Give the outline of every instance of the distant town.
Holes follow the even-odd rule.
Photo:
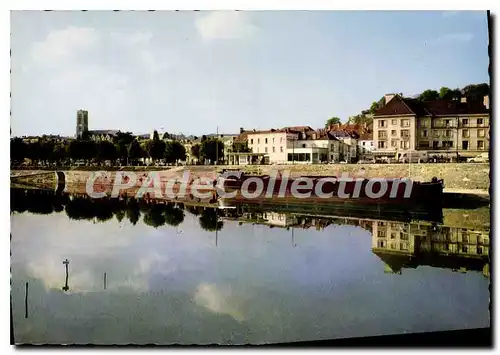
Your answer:
[[[187,165],[214,164],[237,165],[262,164],[294,164],[430,162],[488,162],[490,118],[489,97],[489,84],[479,84],[453,90],[443,87],[440,91],[428,90],[413,98],[405,97],[401,94],[386,94],[378,101],[373,102],[370,108],[342,123],[338,116],[326,120],[325,127],[316,129],[309,126],[289,126],[259,130],[241,127],[238,133],[209,134],[198,137],[172,134],[162,130],[139,135],[114,129],[108,130],[90,130],[89,111],[83,109],[76,111],[76,128],[74,137],[47,135],[39,137],[15,137],[11,139],[11,162],[12,166],[115,165]]]

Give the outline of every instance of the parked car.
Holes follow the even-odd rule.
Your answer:
[[[413,151],[411,152],[406,152],[402,154],[401,155],[398,160],[402,163],[424,163],[428,162],[429,159],[428,154],[426,151]]]
[[[376,163],[375,159],[362,159],[357,162],[357,164],[371,164]]]
[[[467,159],[467,162],[472,163],[487,163],[489,162],[489,158],[488,153],[482,153],[478,155],[478,156]]]

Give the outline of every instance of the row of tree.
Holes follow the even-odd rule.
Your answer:
[[[120,223],[125,217],[135,226],[142,216],[143,224],[157,228],[165,225],[177,227],[185,220],[185,210],[194,215],[199,217],[199,223],[202,229],[209,231],[222,230],[223,223],[218,216],[218,210],[211,208],[204,208],[193,206],[185,206],[180,203],[157,204],[147,203],[143,200],[130,199],[124,200],[113,198],[94,199],[86,197],[75,197],[70,199],[68,194],[57,194],[50,192],[35,190],[11,189],[11,213],[22,213],[26,211],[37,214],[50,214],[64,211],[69,218],[75,220],[93,220],[99,222],[105,222],[111,220],[114,216]]]
[[[141,158],[151,158],[153,162],[161,160],[169,164],[187,160],[187,152],[181,141],[160,139],[159,134],[155,131],[152,139],[140,143],[130,132],[119,132],[112,141],[92,141],[89,136],[83,135],[81,139],[76,139],[69,142],[62,142],[46,137],[40,137],[36,142],[26,143],[20,138],[12,138],[10,143],[11,153],[11,161],[15,164],[23,162],[26,158],[43,164],[54,163],[59,165],[66,164],[70,161],[83,160],[87,162],[92,160],[101,163],[107,161],[119,161],[119,165],[135,165]],[[222,141],[214,137],[201,136],[201,142],[191,146],[190,155],[202,163],[206,161],[213,162],[224,160],[224,145]],[[247,144],[236,142],[232,148],[232,152],[250,152]]]

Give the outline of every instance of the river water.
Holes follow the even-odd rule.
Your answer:
[[[11,259],[13,320],[15,343],[39,344],[258,344],[489,327],[489,207],[444,210],[444,221],[407,220],[365,216],[352,218],[348,214],[312,216],[302,212],[283,212],[279,208],[263,210],[242,207],[234,210],[221,210],[176,204],[152,205],[114,200],[101,201],[37,191],[11,189]]]

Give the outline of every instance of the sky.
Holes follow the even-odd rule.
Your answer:
[[[198,135],[213,133],[238,133],[240,129],[265,129],[299,125],[321,128],[329,117],[336,116],[344,121],[364,109],[387,93],[400,92],[406,95],[415,95],[426,89],[454,88],[476,83],[489,82],[488,32],[486,12],[456,11],[357,12],[327,11],[134,11],[12,11],[11,16],[11,128],[13,136],[52,134],[74,136],[76,128],[76,110],[89,110],[89,129],[117,129],[138,134],[155,130]]]

